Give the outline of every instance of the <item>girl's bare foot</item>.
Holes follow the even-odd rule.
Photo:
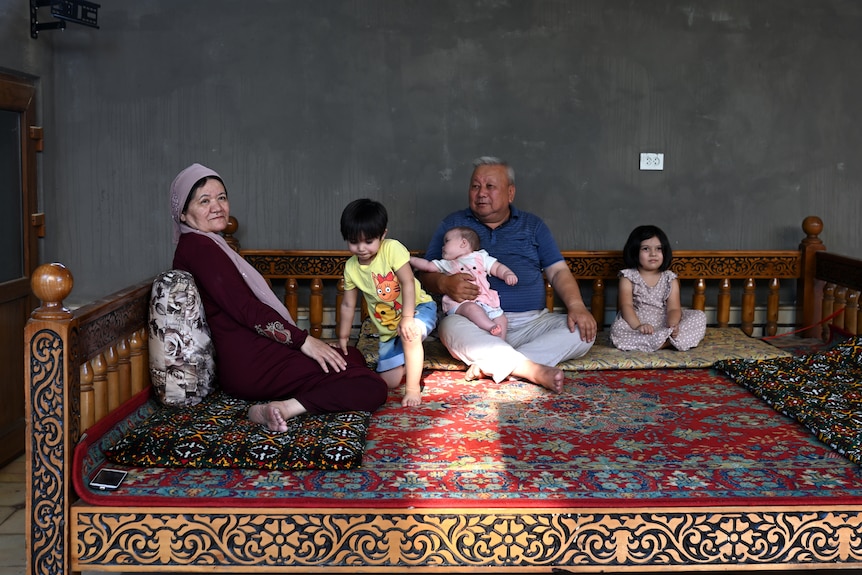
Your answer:
[[[287,420],[302,414],[307,411],[295,398],[281,401],[275,401],[265,404],[257,404],[250,407],[248,412],[248,416],[251,421],[265,426],[269,431],[280,432],[287,431]]]
[[[507,332],[508,322],[506,316],[500,315],[492,320],[495,325],[489,331],[492,335],[499,336],[500,338],[505,340]]]

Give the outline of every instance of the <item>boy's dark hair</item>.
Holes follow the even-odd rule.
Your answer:
[[[461,237],[467,241],[470,246],[472,251],[476,251],[481,249],[481,241],[478,234],[472,228],[465,226],[452,227],[450,231],[454,231],[460,234]]]
[[[385,207],[379,202],[366,198],[361,198],[351,202],[345,207],[341,216],[340,228],[344,240],[353,243],[363,240],[371,240],[382,237],[388,227],[388,215]]]
[[[659,227],[652,225],[643,225],[635,228],[630,234],[623,249],[623,257],[626,268],[637,268],[639,265],[639,257],[640,243],[655,236],[660,241],[663,255],[663,260],[659,271],[666,271],[670,266],[673,257],[672,250],[668,239],[666,235]]]

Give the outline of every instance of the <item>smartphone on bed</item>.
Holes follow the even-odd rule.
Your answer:
[[[118,488],[127,475],[127,471],[107,468],[102,468],[89,483],[90,487],[102,490],[114,490]]]

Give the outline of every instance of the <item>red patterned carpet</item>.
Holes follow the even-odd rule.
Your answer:
[[[558,396],[527,382],[508,381],[498,385],[488,380],[465,382],[461,371],[436,371],[426,374],[422,406],[402,409],[399,391],[391,395],[389,403],[372,416],[362,468],[336,471],[197,470],[133,469],[123,487],[113,494],[90,494],[104,503],[163,503],[185,498],[184,505],[229,504],[233,507],[259,505],[319,507],[326,505],[385,508],[406,505],[424,508],[506,506],[516,507],[662,505],[754,505],[792,503],[862,503],[862,470],[821,443],[811,432],[712,369],[569,371],[564,392]]]

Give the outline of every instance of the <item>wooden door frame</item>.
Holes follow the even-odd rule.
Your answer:
[[[33,272],[39,264],[38,239],[42,234],[44,216],[37,213],[37,176],[36,155],[41,149],[41,128],[35,126],[36,79],[7,72],[0,72],[0,109],[11,111],[19,114],[20,150],[22,261],[21,276],[0,284],[0,301],[18,309],[12,313],[21,318],[20,335],[16,338],[14,332],[19,326],[15,325],[3,325],[0,329],[11,331],[3,334],[3,341],[11,345],[8,351],[14,357],[18,348],[23,352],[24,343],[23,328],[30,310],[34,309],[36,302],[30,285]],[[0,465],[7,463],[19,448],[24,453],[26,428],[25,409],[27,398],[24,378],[16,382],[18,374],[25,375],[28,368],[23,357],[27,355],[22,352],[19,367],[12,372],[10,385],[20,385],[19,391],[14,393],[15,400],[24,399],[20,406],[20,420],[16,411],[9,414],[13,416],[7,421],[5,413],[0,439],[5,444],[0,457]],[[4,395],[14,389],[4,391]]]
[[[0,73],[0,108],[19,112],[22,116],[20,138],[22,187],[24,191],[22,199],[22,231],[27,231],[33,226],[32,217],[37,211],[36,177],[37,173],[36,164],[37,142],[41,143],[41,129],[35,125],[35,105],[36,89],[35,80],[20,76],[15,76],[8,73]],[[24,276],[29,279],[38,264],[38,241],[35,233],[26,233],[27,239],[24,243]]]

